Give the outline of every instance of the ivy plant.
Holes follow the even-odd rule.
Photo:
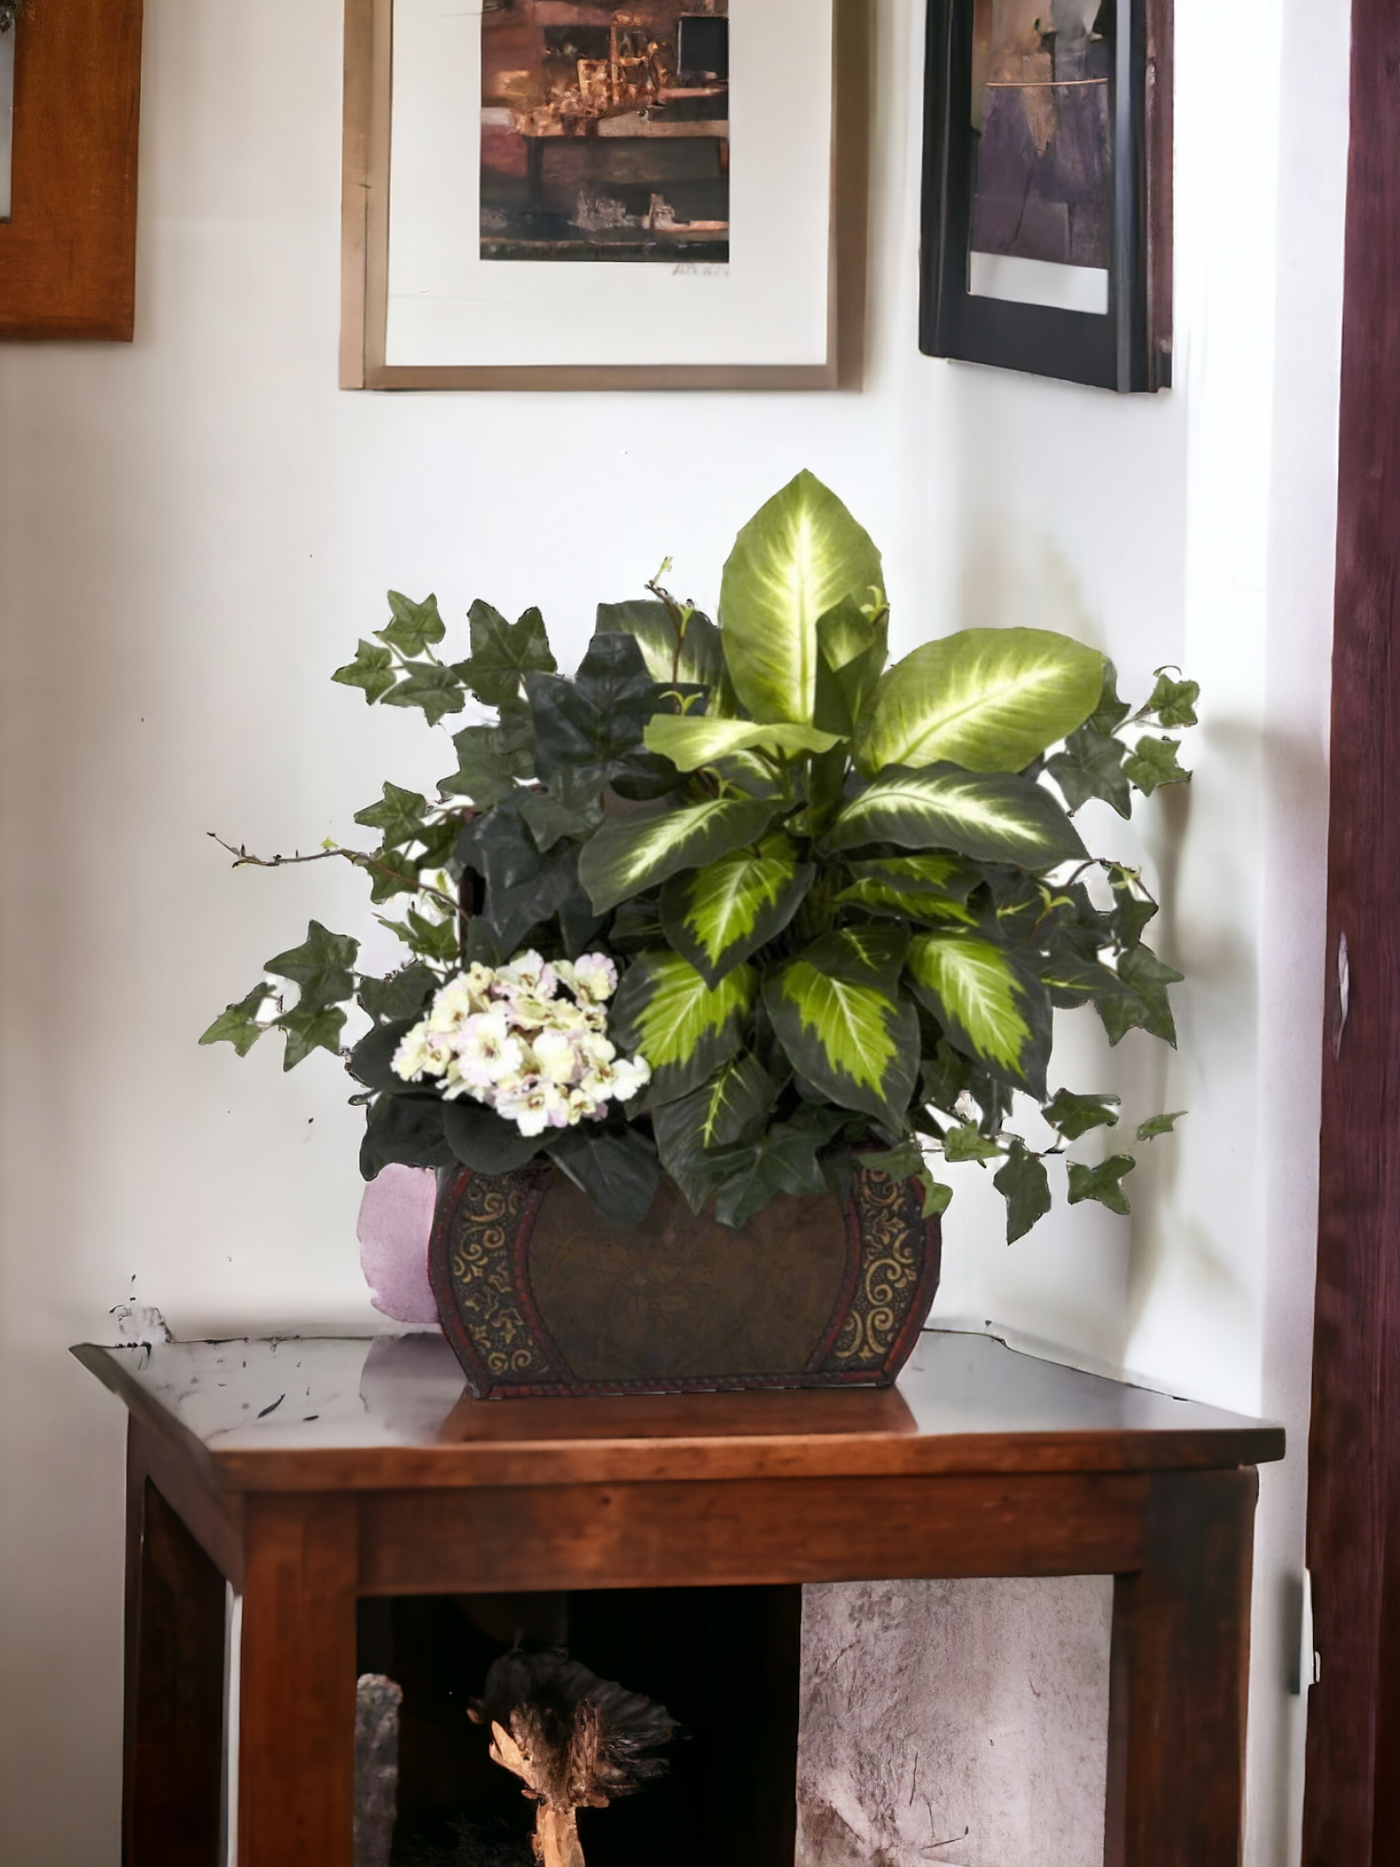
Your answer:
[[[834,493],[803,472],[746,524],[724,569],[718,624],[653,580],[645,601],[600,605],[593,642],[572,678],[560,674],[538,609],[512,622],[480,600],[470,609],[468,654],[448,661],[438,602],[389,595],[391,617],[333,677],[373,705],[417,708],[456,752],[433,797],[393,783],[354,816],[375,846],[328,845],[307,858],[234,854],[238,864],[343,858],[363,869],[406,963],[384,978],[358,970],[358,942],[312,921],[305,943],[266,962],[266,977],[204,1032],[245,1054],[268,1029],[284,1033],[288,1069],[319,1048],[344,1056],[368,1114],[361,1168],[371,1178],[388,1162],[506,1172],[546,1153],[616,1221],[640,1220],[665,1172],[698,1210],[740,1227],[776,1196],[846,1187],[854,1161],[922,1179],[929,1213],[949,1202],[942,1166],[976,1162],[1006,1199],[1009,1241],[1023,1236],[1051,1207],[1046,1157],[1120,1120],[1117,1098],[1051,1085],[1052,1014],[1092,1005],[1114,1045],[1133,1029],[1176,1043],[1168,988],[1181,977],[1143,938],[1157,910],[1136,869],[1087,849],[1075,816],[1093,798],[1127,818],[1135,797],[1184,780],[1178,733],[1196,722],[1197,685],[1164,668],[1141,708],[1119,698],[1113,666],[1094,648],[1037,628],[971,629],[925,645],[888,667],[888,610],[878,549]],[[393,1070],[397,1048],[441,987],[474,961],[496,967],[526,949],[554,961],[602,950],[622,969],[608,1035],[651,1067],[646,1094],[600,1120],[530,1139],[488,1109],[444,1098]],[[1131,1150],[1069,1169],[1069,1198],[1127,1213]],[[1054,1140],[1035,1147],[1012,1123],[1035,1107]],[[1171,1131],[1175,1113],[1140,1125],[1139,1143]],[[358,1007],[370,1028],[346,1048],[346,1016]]]

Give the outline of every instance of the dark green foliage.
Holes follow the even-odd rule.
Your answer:
[[[653,584],[645,601],[599,606],[597,632],[573,678],[560,674],[538,609],[512,622],[483,600],[469,611],[469,653],[454,661],[436,599],[389,594],[390,618],[332,678],[374,704],[419,710],[430,727],[482,706],[451,735],[457,762],[431,797],[393,782],[355,817],[375,846],[323,850],[360,866],[410,962],[382,979],[360,974],[358,942],[312,921],[305,942],[267,964],[298,995],[270,1021],[285,1034],[287,1069],[316,1049],[342,1051],[369,1111],[361,1167],[370,1176],[390,1161],[501,1172],[547,1156],[620,1224],[644,1217],[664,1169],[695,1208],[742,1226],[778,1194],[849,1193],[855,1166],[921,1181],[930,1215],[948,1204],[929,1162],[991,1167],[1014,1242],[1050,1209],[1046,1161],[1012,1127],[1021,1095],[1040,1102],[1058,1152],[1118,1120],[1117,1098],[1046,1089],[1053,1011],[1094,1005],[1113,1044],[1134,1028],[1174,1044],[1169,988],[1181,976],[1142,942],[1157,907],[1133,869],[1088,855],[1071,813],[1099,799],[1127,818],[1134,798],[1185,779],[1174,734],[1195,723],[1198,687],[1166,668],[1138,710],[1119,697],[1114,667],[1081,645],[1041,630],[965,631],[890,667],[878,552],[838,499],[802,474],[744,529],[724,574],[722,628]],[[602,949],[623,972],[608,1031],[623,1056],[645,1056],[653,1077],[644,1095],[600,1120],[530,1138],[486,1107],[397,1077],[391,1059],[441,987],[474,960],[497,966],[530,946],[552,961]],[[248,1052],[260,1038],[276,987],[263,984],[217,1017],[200,1040]],[[1070,1198],[1126,1212],[1127,1152],[1095,1168],[1069,1163]],[[1172,1132],[1174,1113],[1140,1123],[1139,1144]]]

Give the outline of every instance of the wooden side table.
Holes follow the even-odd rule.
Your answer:
[[[1114,1574],[1105,1867],[1239,1867],[1256,1464],[1284,1456],[1281,1429],[1020,1356],[989,1337],[928,1332],[896,1391],[480,1403],[463,1398],[460,1372],[440,1338],[295,1339],[73,1351],[129,1407],[125,1867],[215,1867],[219,1846],[226,1577],[243,1596],[237,1821],[240,1867],[351,1867],[357,1598],[365,1596],[946,1577]]]

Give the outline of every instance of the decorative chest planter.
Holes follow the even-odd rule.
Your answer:
[[[630,1228],[603,1220],[583,1193],[554,1168],[535,1166],[496,1177],[461,1168],[442,1175],[429,1264],[442,1324],[477,1398],[726,1389],[889,1385],[904,1366],[939,1285],[940,1221],[922,1218],[923,1195],[918,1183],[858,1169],[848,1205],[830,1193],[806,1197],[779,1196],[740,1231],[694,1215],[673,1183],[663,1181],[646,1221]]]

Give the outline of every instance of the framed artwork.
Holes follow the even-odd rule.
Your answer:
[[[925,354],[989,364],[1122,391],[1156,391],[1171,381],[1172,155],[1172,0],[929,0],[919,347]]]
[[[347,0],[341,379],[342,388],[837,388],[858,375],[862,331],[869,0],[470,0],[448,9],[437,0]]]
[[[0,80],[0,339],[79,338],[131,341],[133,331],[142,0],[0,0]]]

